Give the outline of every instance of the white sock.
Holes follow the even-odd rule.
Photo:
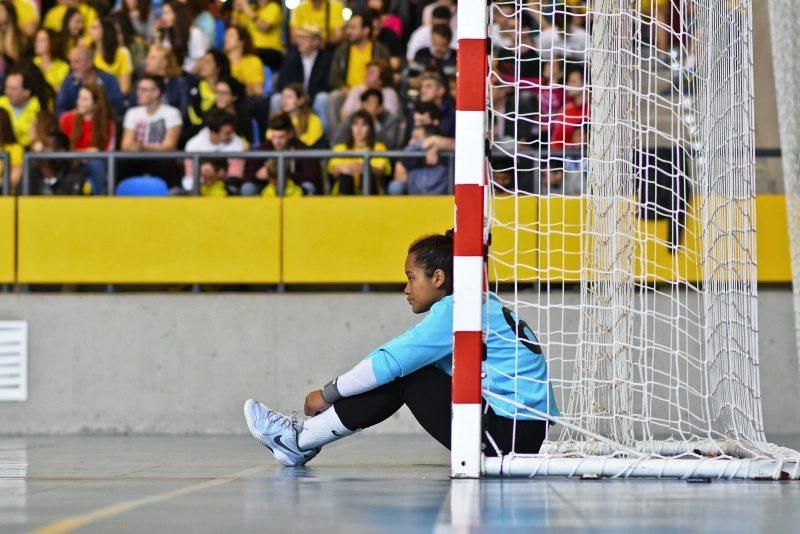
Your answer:
[[[298,433],[298,446],[302,449],[306,450],[316,448],[350,435],[356,431],[351,430],[344,426],[333,406],[323,412],[311,418],[305,419],[302,430]]]

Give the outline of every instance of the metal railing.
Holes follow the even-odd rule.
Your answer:
[[[30,174],[32,162],[46,160],[78,160],[101,159],[106,161],[107,169],[107,195],[114,196],[117,183],[117,163],[124,161],[179,160],[191,159],[193,164],[193,195],[200,195],[200,160],[211,159],[277,160],[277,195],[284,196],[287,173],[287,161],[304,159],[323,160],[334,158],[363,158],[362,195],[371,195],[372,177],[371,160],[376,158],[401,159],[415,158],[420,159],[426,156],[424,151],[393,150],[380,152],[372,151],[341,151],[308,149],[302,150],[227,152],[104,152],[78,152],[26,153],[23,165],[23,173],[21,191],[23,195],[30,195]],[[511,153],[495,149],[491,156],[501,158],[526,157],[532,159],[546,159],[555,156],[544,148],[540,150],[527,150]],[[446,159],[448,182],[448,193],[452,195],[454,184],[454,168],[455,156],[453,151],[440,151],[440,157]],[[0,150],[0,158],[3,163],[3,195],[10,193],[10,177],[9,158],[6,152]],[[586,151],[579,148],[558,151],[558,158],[580,159],[587,157]],[[780,148],[760,148],[755,150],[756,158],[781,158]],[[662,147],[652,149],[657,153],[671,154],[674,149]]]
[[[106,179],[108,195],[114,195],[117,183],[117,174],[116,163],[124,161],[182,160],[192,160],[193,168],[193,195],[200,195],[200,164],[202,160],[213,159],[277,160],[277,194],[282,197],[285,190],[287,173],[286,171],[287,161],[304,159],[323,160],[334,158],[363,158],[362,185],[362,195],[371,195],[372,171],[370,161],[379,158],[393,159],[426,158],[425,151],[373,151],[291,150],[279,151],[215,152],[77,152],[31,153],[25,154],[21,192],[24,196],[31,194],[30,172],[32,162],[46,160],[105,160],[107,167]],[[454,178],[454,151],[442,151],[439,156],[445,159],[448,170],[448,193],[452,193]]]
[[[209,152],[195,153],[177,152],[151,153],[101,152],[89,152],[27,153],[23,163],[22,194],[30,194],[30,172],[32,162],[44,160],[73,160],[104,159],[108,165],[107,182],[109,195],[114,195],[117,183],[116,162],[127,160],[182,160],[191,159],[193,163],[193,191],[196,196],[200,194],[200,161],[206,159],[246,159],[277,160],[277,194],[284,195],[287,173],[287,161],[304,159],[321,160],[332,158],[364,158],[364,175],[362,192],[365,196],[370,194],[372,172],[370,162],[373,158],[403,159],[412,158],[425,158],[425,152],[417,152],[396,150],[380,152],[371,152],[349,151],[337,152],[330,150],[300,150],[294,151]],[[3,194],[10,194],[10,174],[9,155],[0,149],[0,160],[3,164]],[[450,151],[442,151],[439,156],[447,159],[449,182],[449,192],[452,193],[454,169],[454,153]],[[762,148],[755,151],[756,159],[779,158],[783,155],[779,148]],[[530,150],[523,152],[517,152],[517,156],[523,155],[529,158],[545,158],[553,155],[544,150]],[[586,158],[586,152],[578,149],[559,152],[559,157],[572,158]],[[507,158],[511,155],[496,150],[492,155]],[[653,151],[668,153],[671,149],[657,149]],[[284,289],[284,283],[277,284],[279,292]],[[23,291],[27,289],[26,285],[15,285]],[[114,291],[114,285],[107,284],[107,290]],[[192,284],[193,291],[199,290],[199,285]],[[11,286],[5,285],[1,289],[7,292]],[[370,284],[363,284],[364,290],[369,290]]]

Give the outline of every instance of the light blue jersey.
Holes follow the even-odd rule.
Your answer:
[[[482,388],[555,417],[559,414],[548,373],[547,363],[536,338],[531,330],[520,326],[520,337],[516,335],[511,325],[517,325],[518,318],[493,295],[484,306],[484,321],[488,320],[489,334],[486,340],[487,350],[486,360],[482,364]],[[401,335],[383,345],[368,355],[378,386],[432,364],[452,375],[453,325],[453,296],[447,296],[433,305],[424,319]],[[540,419],[534,414],[494,398],[488,398],[487,401],[497,415],[518,419]]]

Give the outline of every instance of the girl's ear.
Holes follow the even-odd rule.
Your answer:
[[[446,275],[442,269],[436,269],[433,274],[432,279],[435,287],[438,289],[444,288],[445,284]]]

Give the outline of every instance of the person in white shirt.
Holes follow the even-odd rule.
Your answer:
[[[184,148],[187,153],[196,152],[242,152],[248,149],[248,144],[235,133],[237,119],[233,114],[221,109],[213,109],[206,116],[204,122],[205,127],[193,137],[188,140]],[[245,160],[238,158],[230,158],[228,162],[228,168],[227,177],[232,178],[242,178],[245,164]],[[185,190],[192,190],[194,171],[192,159],[185,159],[184,164],[185,173],[182,184]]]
[[[441,24],[450,25],[451,19],[451,14],[450,9],[444,6],[437,6],[432,13],[432,25],[422,25],[415,30],[411,35],[408,42],[406,56],[409,63],[413,61],[414,57],[419,50],[425,48],[430,48],[432,44],[432,29],[434,25]],[[450,47],[454,49],[458,49],[457,37],[454,31]]]
[[[345,120],[361,107],[361,98],[365,91],[371,89],[375,89],[381,92],[383,100],[382,107],[394,116],[399,117],[401,112],[399,96],[396,91],[392,86],[392,71],[390,66],[385,60],[377,59],[368,63],[365,78],[364,84],[353,88],[349,92],[340,112],[341,120]]]
[[[162,77],[145,74],[139,80],[136,92],[138,106],[129,109],[124,116],[121,150],[125,152],[168,152],[176,150],[182,126],[182,119],[179,109],[160,103],[164,88],[164,81]],[[130,176],[138,174],[147,174],[159,176],[168,182],[175,178],[171,160],[131,160],[121,166],[120,176]]]
[[[187,5],[176,0],[170,0],[164,3],[161,16],[156,25],[155,32],[155,42],[173,50],[182,64],[182,69],[187,72],[192,72],[198,60],[211,48],[211,44],[201,29],[193,25],[193,18]]]
[[[424,7],[421,18],[421,24],[424,25],[433,26],[433,10],[441,6],[448,8],[451,12],[451,28],[455,34],[457,29],[456,24],[457,16],[457,8],[455,0],[437,0]]]
[[[553,17],[553,24],[548,28],[542,30],[535,41],[535,45],[542,60],[548,61],[554,58],[569,58],[584,61],[589,44],[589,36],[584,26],[586,22],[586,15],[559,13]]]

